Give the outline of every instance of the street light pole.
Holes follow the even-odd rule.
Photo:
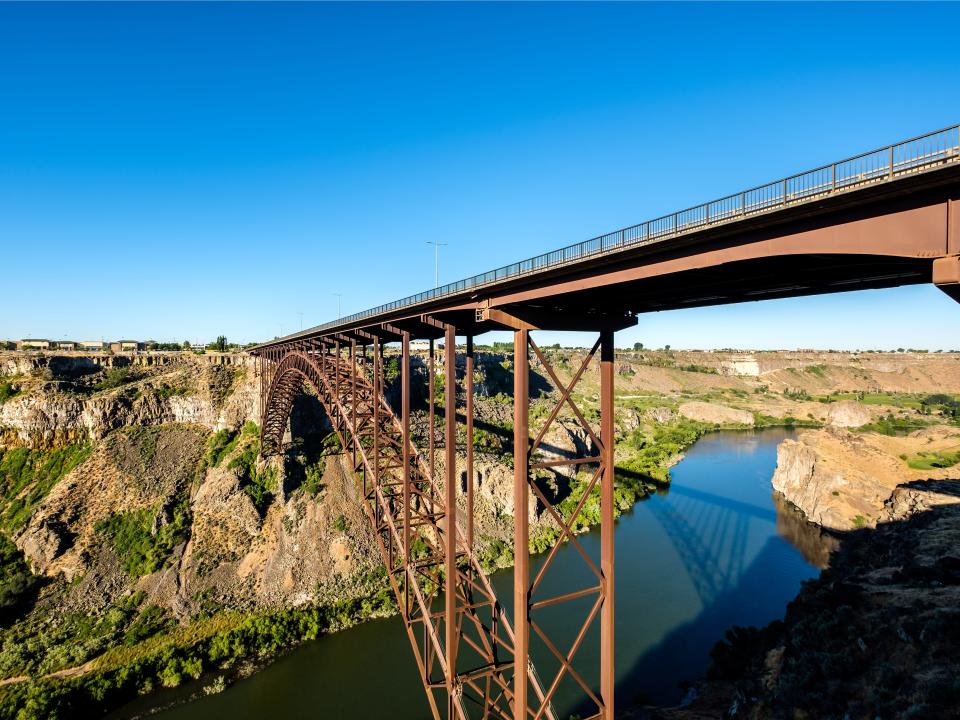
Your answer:
[[[426,241],[426,244],[435,246],[435,288],[439,287],[439,248],[442,246],[447,246],[449,243],[443,243],[436,241]]]
[[[337,315],[338,320],[342,318],[341,309],[341,302],[342,294],[340,293],[332,293],[333,295],[337,297],[338,307],[338,317]]]

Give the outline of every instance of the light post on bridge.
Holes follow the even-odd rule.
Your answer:
[[[436,241],[426,241],[426,244],[435,246],[435,283],[434,287],[435,289],[439,287],[439,248],[442,246],[446,246],[449,244]]]

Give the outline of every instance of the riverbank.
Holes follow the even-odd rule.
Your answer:
[[[707,432],[674,467],[672,483],[623,513],[616,527],[618,627],[616,658],[619,705],[624,708],[643,695],[667,704],[680,700],[679,682],[706,669],[711,645],[732,625],[765,622],[780,615],[803,581],[819,572],[807,557],[821,556],[814,548],[819,533],[798,522],[793,510],[775,503],[769,487],[779,441],[793,434],[787,430]],[[322,710],[332,717],[381,718],[383,695],[369,693],[370,676],[390,682],[390,720],[422,720],[429,715],[409,653],[409,643],[399,617],[370,623],[302,645],[254,675],[219,693],[166,711],[157,720],[201,720],[212,717],[254,720],[267,716],[294,717]],[[577,549],[564,543],[543,582],[556,589],[588,572]],[[564,646],[575,640],[577,609],[571,609],[539,616],[551,638]],[[555,704],[559,718],[581,711],[577,705],[582,696],[575,684],[561,684]],[[509,603],[513,572],[507,569],[490,576],[498,595]],[[593,556],[599,551],[600,533],[593,529],[577,536],[587,553]],[[547,649],[534,645],[534,661],[544,674],[552,667]],[[589,654],[577,660],[591,684],[597,667]],[[531,559],[531,572],[535,574],[546,556],[540,555]]]
[[[708,677],[687,706],[635,714],[657,720],[688,720],[725,717],[764,720],[786,717],[804,717],[832,720],[883,717],[938,719],[955,718],[960,702],[960,557],[960,480],[915,481],[899,486],[886,505],[878,526],[845,533],[828,569],[806,585],[788,608],[784,619],[762,628],[735,629],[714,649]]]
[[[294,645],[351,627],[366,620],[396,614],[396,605],[385,579],[381,578],[382,589],[368,598],[322,606],[257,614],[223,613],[193,622],[168,633],[155,635],[148,640],[131,646],[121,645],[85,664],[83,672],[58,671],[46,677],[8,683],[0,687],[0,718],[14,720],[29,718],[73,718],[94,717],[159,687],[173,688],[188,680],[197,680],[206,674],[210,678],[209,691],[218,692],[231,682],[248,675]]]
[[[305,394],[297,403],[290,423],[295,438],[283,463],[264,463],[257,458],[256,427],[249,420],[258,416],[255,369],[241,356],[212,363],[188,360],[126,367],[50,356],[0,363],[8,371],[0,406],[0,532],[13,542],[6,562],[8,625],[0,633],[0,676],[12,687],[26,677],[66,683],[107,669],[116,679],[126,672],[120,666],[99,666],[100,659],[126,657],[134,664],[167,641],[180,649],[182,638],[207,638],[204,622],[218,617],[238,622],[275,613],[309,612],[368,597],[374,590],[364,580],[379,562],[358,495],[336,448],[322,440],[330,429],[316,399]],[[664,488],[671,468],[696,439],[724,427],[800,426],[844,421],[842,410],[853,401],[836,394],[853,375],[840,367],[776,368],[740,376],[729,367],[680,362],[680,353],[646,352],[618,355],[618,387],[626,391],[616,401],[618,516]],[[475,458],[479,544],[489,569],[512,565],[512,490],[509,356],[479,353]],[[571,418],[560,417],[541,446],[555,459],[591,455],[590,440]],[[574,469],[535,479],[566,513],[583,496],[585,478]],[[868,419],[881,411],[915,415],[922,399],[891,393],[869,398]],[[180,673],[147,663],[155,676],[147,683],[134,667],[129,673],[144,691],[191,678],[195,663]],[[541,516],[531,519],[531,551],[544,552],[557,538],[555,527]],[[580,351],[548,349],[564,383],[579,364]],[[595,417],[595,377],[588,372],[576,401],[587,417]],[[531,401],[532,422],[543,421],[554,400],[540,376],[541,396]],[[599,498],[589,497],[578,533],[589,536]],[[870,379],[887,384],[891,378],[871,358]],[[90,681],[90,696],[103,695],[114,679]],[[906,365],[943,369],[956,359],[943,358]],[[264,654],[255,646],[246,655],[260,664]],[[423,379],[422,358],[415,360],[414,376]],[[816,398],[803,387],[825,393]]]
[[[810,521],[822,527],[841,532],[853,529],[875,526],[895,488],[904,483],[929,479],[947,479],[960,476],[960,426],[939,424],[912,431],[907,427],[897,434],[872,431],[853,432],[840,428],[801,432],[796,440],[785,441],[778,450],[778,466],[772,482],[774,489],[803,511]]]

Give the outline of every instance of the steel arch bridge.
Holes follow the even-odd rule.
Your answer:
[[[960,302],[960,126],[953,126],[721,198],[258,345],[250,351],[259,359],[263,453],[278,453],[293,400],[305,383],[315,388],[353,465],[435,718],[555,719],[553,700],[561,683],[573,683],[591,709],[586,717],[614,718],[614,331],[636,324],[638,315],[650,311],[932,282]],[[514,575],[511,614],[497,598],[476,557],[474,540],[473,407],[474,337],[491,330],[510,330],[514,338]],[[554,551],[534,576],[529,559],[529,513],[532,497],[557,524],[561,540],[575,545],[591,569],[591,585],[546,597],[542,581]],[[600,488],[600,557],[589,557],[572,531],[584,504],[564,518],[532,480],[536,471],[564,464],[581,465],[590,472],[590,491]],[[598,339],[570,383],[563,383],[531,335],[538,330],[588,331]],[[595,456],[539,462],[538,448],[562,409],[572,415],[592,438]],[[428,339],[428,438],[419,445],[410,429],[410,340]],[[543,608],[586,600],[590,610],[569,646],[559,647],[537,620]],[[530,422],[529,379],[531,354],[554,384],[556,405],[545,421]],[[459,390],[464,400],[465,505],[458,506],[457,337],[465,338],[465,373]],[[575,401],[577,384],[594,364],[600,367],[600,420],[590,423]],[[384,396],[384,344],[399,344],[401,357],[400,412],[396,415]],[[435,340],[443,338],[444,395],[442,473],[436,462]],[[599,630],[599,672],[590,674],[581,663],[585,638]],[[551,662],[551,674],[541,680],[530,659],[533,645]]]

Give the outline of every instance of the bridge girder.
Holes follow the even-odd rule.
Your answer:
[[[350,457],[401,609],[434,718],[557,719],[552,700],[559,689],[570,686],[582,691],[585,718],[613,718],[613,330],[605,327],[571,383],[562,383],[526,328],[515,328],[514,539],[515,554],[513,619],[508,618],[475,556],[473,442],[473,336],[467,336],[464,376],[457,383],[456,327],[434,316],[421,316],[414,327],[442,331],[445,343],[443,438],[436,437],[433,344],[427,359],[429,419],[424,453],[410,429],[410,331],[396,325],[281,348],[259,355],[262,389],[262,446],[267,454],[280,452],[288,414],[304,383],[311,385],[329,414],[343,448]],[[557,543],[570,543],[588,558],[574,531],[590,494],[601,493],[601,557],[587,560],[597,584],[545,597],[542,582],[555,557],[555,549],[532,578],[529,560],[530,497],[550,518],[559,533]],[[571,408],[598,451],[593,457],[543,463],[539,458],[539,445],[564,406]],[[591,469],[589,487],[572,515],[562,514],[547,490],[538,484],[537,475],[561,463]],[[591,598],[591,609],[569,648],[552,641],[536,618],[543,608]],[[528,357],[532,352],[557,388],[556,406],[531,439]],[[599,428],[592,427],[572,399],[573,389],[598,357],[601,376],[601,415]],[[401,339],[401,417],[396,417],[384,394],[382,339]],[[465,504],[459,501],[457,413],[445,409],[457,407],[458,384],[465,401]],[[600,636],[599,668],[583,666],[583,644],[594,632]],[[532,662],[532,647],[554,668],[543,686]],[[366,367],[360,363],[356,337],[374,347]],[[443,447],[445,473],[439,476],[434,459],[437,446]],[[429,547],[425,558],[411,558],[418,537]],[[446,577],[457,578],[453,592],[447,593]],[[483,326],[502,326],[500,320],[482,320]],[[444,610],[432,610],[442,593]],[[487,603],[489,615],[483,619],[477,614]],[[459,618],[447,625],[445,617]]]

